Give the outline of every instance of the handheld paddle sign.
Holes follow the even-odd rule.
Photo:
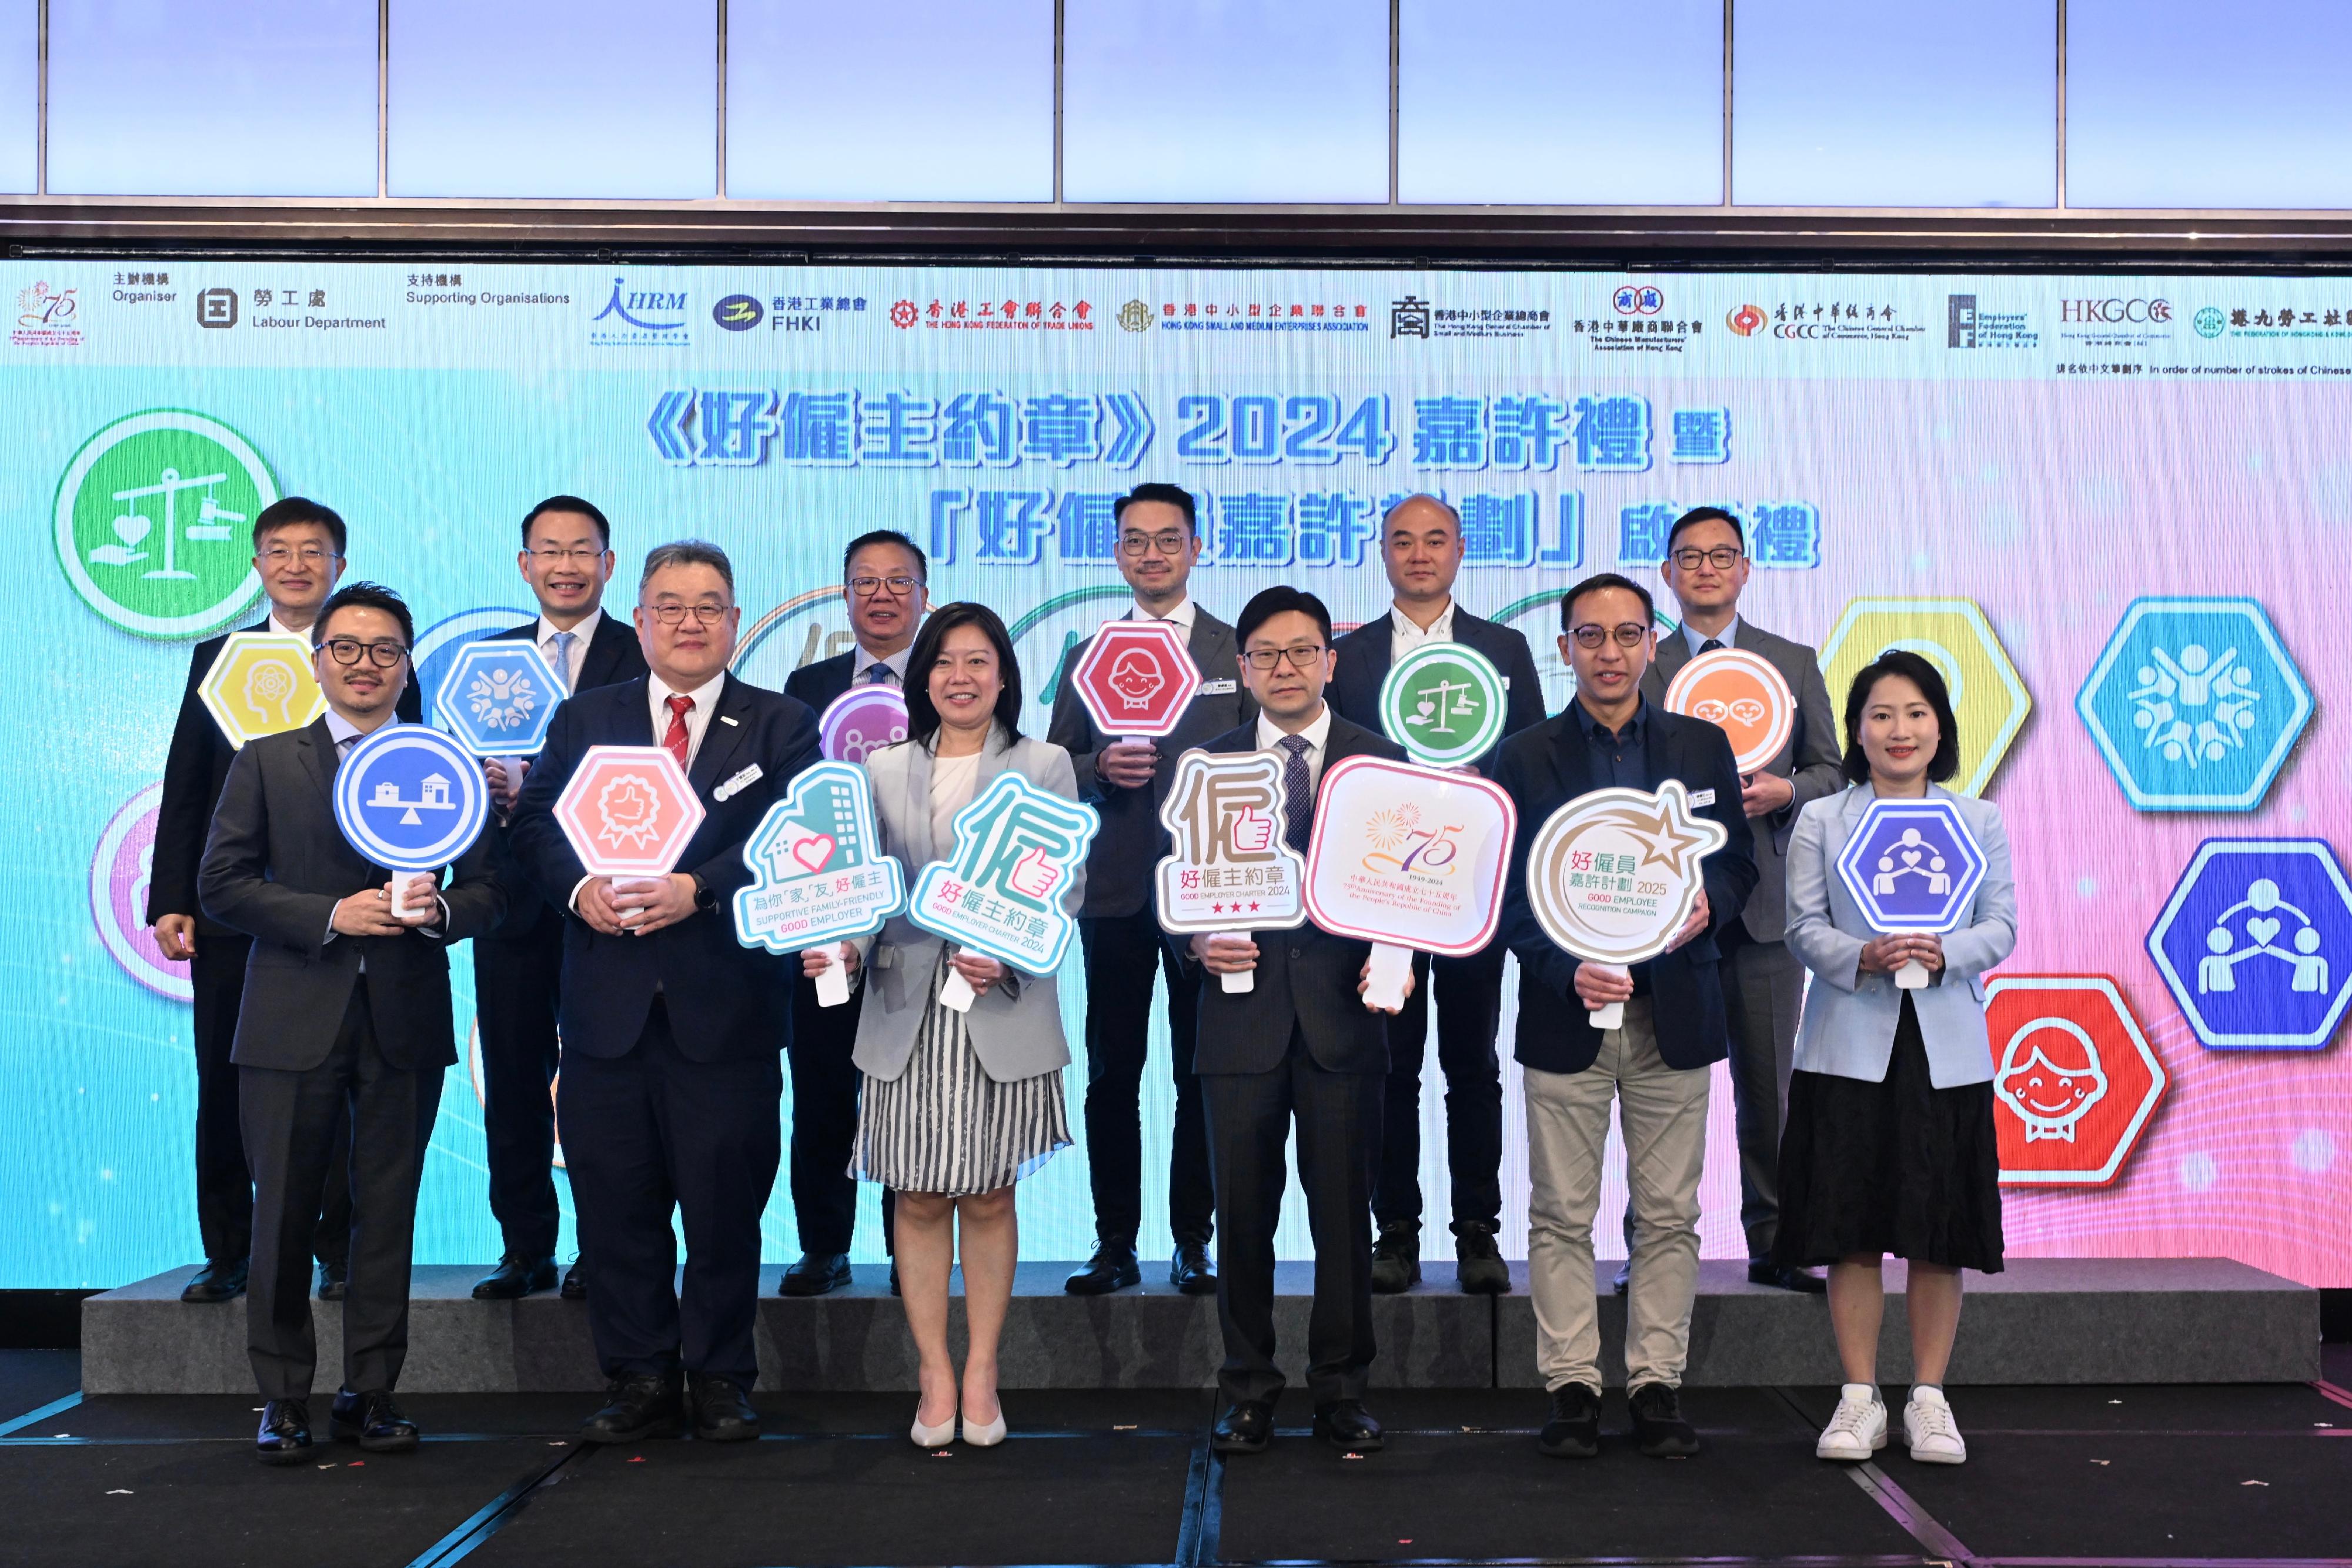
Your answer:
[[[1211,935],[1296,927],[1306,922],[1305,862],[1281,837],[1289,809],[1281,758],[1265,751],[1216,755],[1192,749],[1180,758],[1172,788],[1159,814],[1171,839],[1171,852],[1158,862],[1155,889],[1161,926],[1171,932]],[[1246,992],[1254,988],[1251,972],[1221,975],[1225,992]]]
[[[1034,785],[1017,772],[1005,771],[956,815],[953,854],[923,868],[909,900],[907,915],[912,923],[950,942],[1034,975],[1049,975],[1058,967],[1076,930],[1062,895],[1083,863],[1100,821],[1095,810]],[[977,998],[961,974],[951,969],[940,996],[945,1006],[966,1011]]]
[[[332,799],[337,822],[352,847],[370,862],[400,873],[436,873],[469,850],[488,821],[488,789],[474,758],[453,738],[424,726],[394,722],[358,741],[337,766]],[[407,899],[406,876],[394,877],[394,914],[404,919],[419,912]]]
[[[1985,857],[1956,805],[1949,799],[1874,799],[1835,862],[1840,879],[1874,930],[1883,933],[1907,932],[1949,934],[1966,921],[1986,871]],[[1895,984],[1902,989],[1923,988],[1929,978],[1925,966],[1913,959],[1896,970]]]
[[[1654,792],[1622,786],[1592,790],[1564,804],[1545,822],[1530,847],[1527,869],[1527,893],[1538,922],[1553,943],[1585,961],[1617,970],[1664,953],[1703,892],[1702,860],[1727,842],[1728,832],[1717,822],[1690,814],[1688,797],[1680,780],[1667,779]],[[1612,1002],[1591,1011],[1591,1025],[1603,1030],[1622,1027],[1622,1003]]]
[[[460,739],[475,756],[484,758],[533,757],[542,748],[555,706],[566,695],[562,681],[535,644],[519,638],[477,640],[461,647],[435,690],[434,717],[441,727]]]
[[[905,904],[904,879],[898,862],[881,849],[869,783],[862,768],[845,762],[826,760],[795,775],[788,793],[773,804],[744,845],[741,857],[755,880],[735,894],[734,913],[739,941],[779,955],[795,953],[874,934]],[[849,1000],[848,975],[841,963],[834,960],[815,978],[819,1004],[836,1007]]]
[[[1101,733],[1126,740],[1162,739],[1175,731],[1202,681],[1181,628],[1165,621],[1105,622],[1073,668],[1070,677],[1082,704]]]
[[[1795,696],[1777,669],[1759,654],[1742,649],[1724,648],[1697,655],[1683,667],[1667,686],[1664,705],[1668,712],[1706,720],[1724,729],[1732,745],[1737,770],[1744,779],[1763,769],[1786,747],[1793,732],[1796,706]]]
[[[1504,678],[1488,659],[1465,644],[1449,642],[1423,643],[1395,663],[1382,683],[1379,702],[1382,727],[1389,737],[1404,747],[1414,761],[1436,768],[1468,764],[1492,748],[1501,738],[1506,719],[1507,688]]]
[[[596,746],[589,747],[557,800],[553,812],[576,856],[588,874],[614,878],[616,891],[642,891],[645,882],[669,874],[707,814],[675,757],[665,747]],[[638,912],[631,910],[625,918],[635,919]]]
[[[821,752],[826,760],[862,765],[874,751],[908,737],[908,706],[899,689],[883,682],[851,688],[826,706],[819,721]]]
[[[242,632],[231,633],[199,687],[199,697],[234,750],[252,739],[306,727],[324,715],[328,702],[313,674],[312,650],[305,638],[283,632]]]

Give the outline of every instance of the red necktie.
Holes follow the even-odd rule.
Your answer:
[[[682,768],[688,765],[689,737],[685,716],[694,708],[694,698],[683,695],[673,695],[665,700],[670,714],[670,720],[662,743],[675,758]]]

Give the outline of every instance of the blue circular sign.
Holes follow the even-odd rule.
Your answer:
[[[351,844],[372,862],[402,873],[431,872],[449,864],[469,849],[488,822],[488,790],[478,764],[456,741],[436,730],[420,725],[393,724],[362,739],[338,767],[333,787],[336,820]]]

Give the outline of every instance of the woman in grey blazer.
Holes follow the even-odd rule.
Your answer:
[[[1830,1264],[1829,1307],[1847,1383],[1816,1451],[1823,1458],[1866,1460],[1887,1442],[1887,1416],[1875,1385],[1884,1254],[1905,1258],[1916,1382],[1903,1416],[1906,1439],[1915,1460],[1959,1464],[1967,1454],[1942,1388],[1961,1305],[1960,1269],[2000,1271],[2003,1249],[1983,976],[2014,947],[2017,904],[2000,809],[1937,787],[1958,770],[1959,740],[1944,680],[1919,654],[1891,649],[1855,676],[1845,703],[1847,790],[1810,802],[1798,819],[1788,855],[1788,943],[1811,970],[1780,1152],[1781,1220],[1773,1261],[1787,1266]],[[1950,802],[1969,826],[1987,867],[1964,924],[1948,935],[1874,933],[1833,869],[1874,798],[1931,798]],[[1923,989],[1898,988],[1895,972],[1915,961],[1928,972]]]
[[[921,1396],[910,1436],[922,1447],[943,1447],[957,1432],[977,1447],[1001,1443],[1006,1431],[997,1394],[997,1354],[1018,1256],[1013,1184],[1070,1143],[1060,1070],[1069,1061],[1055,977],[1031,976],[949,944],[899,916],[869,940],[803,955],[803,969],[814,976],[838,960],[866,977],[854,1060],[865,1076],[851,1176],[886,1185],[896,1196],[895,1258],[909,1326],[918,1348]],[[1021,680],[1010,635],[987,607],[961,602],[935,609],[911,647],[906,684],[909,739],[874,752],[866,762],[884,850],[898,861],[910,891],[925,867],[951,854],[955,815],[1006,769],[1076,801],[1075,769],[1066,750],[1020,735]],[[948,1346],[949,1284],[961,1230],[970,1345],[959,1385]],[[938,999],[950,971],[961,976],[977,998],[961,1013]],[[1083,866],[1062,894],[1074,916],[1085,895]]]

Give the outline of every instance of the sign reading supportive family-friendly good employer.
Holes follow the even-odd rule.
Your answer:
[[[1234,689],[1231,679],[1206,687],[1181,630],[1171,622],[1116,621],[1105,623],[1093,638],[1070,674],[1079,698],[1102,734],[1116,737],[1154,740],[1175,731],[1196,691]]]
[[[1744,778],[1758,773],[1780,755],[1793,732],[1797,701],[1786,682],[1769,661],[1748,650],[1723,648],[1697,655],[1683,667],[1666,687],[1664,705],[1668,712],[1706,720],[1724,729],[1732,745],[1737,770]]]
[[[1266,751],[1218,755],[1192,749],[1183,754],[1160,815],[1172,845],[1157,867],[1156,895],[1161,926],[1170,932],[1207,935],[1297,927],[1305,922],[1304,861],[1282,838],[1290,808],[1280,759]],[[1238,993],[1253,990],[1253,974],[1246,970],[1221,976],[1223,990]]]
[[[456,741],[434,728],[394,721],[360,740],[337,767],[332,801],[338,823],[351,845],[371,862],[402,873],[436,873],[470,849],[488,820],[488,789],[478,765]],[[394,877],[393,913],[404,919],[424,908],[409,899],[406,876]]]
[[[1414,950],[1463,957],[1483,949],[1496,928],[1517,819],[1514,804],[1500,786],[1473,776],[1358,755],[1333,763],[1323,776],[1307,860],[1306,901],[1316,923],[1328,931],[1372,942],[1366,1004],[1391,1011],[1402,1005]]]
[[[1100,821],[1094,809],[1042,789],[1017,773],[1006,771],[956,814],[953,855],[924,867],[908,904],[908,919],[936,936],[1034,975],[1049,975],[1058,967],[1076,929],[1066,904]],[[951,970],[940,993],[944,1005],[966,1011],[977,998],[960,972]]]
[[[888,684],[877,683],[851,688],[826,706],[819,721],[821,753],[826,759],[862,766],[876,750],[906,739],[908,734],[908,708],[901,692]]]
[[[1836,863],[1839,875],[1872,929],[1882,934],[1903,932],[1949,934],[1967,921],[1987,867],[1983,854],[1954,801],[1931,797],[1923,799],[1877,799],[1871,800]],[[1898,967],[1895,981],[1900,989],[1918,989],[1929,983],[1927,967],[1913,959]]]
[[[804,952],[874,933],[906,903],[903,875],[898,861],[880,847],[869,781],[861,767],[826,760],[796,774],[787,794],[773,804],[744,845],[741,855],[755,880],[735,893],[734,914],[740,942],[779,955]],[[821,1006],[844,1005],[851,998],[847,970],[832,953],[814,984]]]
[[[575,854],[589,875],[614,878],[614,892],[645,891],[649,881],[670,873],[705,818],[705,810],[676,758],[663,747],[595,746],[587,750],[560,795],[553,812]],[[626,912],[625,921],[635,921],[642,911]]]
[[[460,739],[478,758],[533,757],[542,748],[554,710],[565,695],[565,687],[551,664],[533,643],[517,637],[472,641],[460,648],[439,680],[434,695],[434,716],[440,727]]]
[[[305,638],[280,632],[241,632],[230,634],[199,687],[199,697],[233,748],[240,749],[248,740],[308,726],[324,715],[328,703],[312,670],[313,651]]]
[[[1488,660],[1467,645],[1450,642],[1424,643],[1394,663],[1382,684],[1379,700],[1384,730],[1419,763],[1440,768],[1465,765],[1486,753],[1501,738],[1506,714],[1507,681]]]
[[[1562,805],[1544,824],[1530,847],[1527,870],[1527,893],[1538,922],[1554,943],[1586,962],[1619,971],[1664,952],[1694,909],[1703,887],[1703,860],[1727,842],[1728,834],[1717,821],[1691,815],[1688,795],[1680,780],[1667,779],[1654,792],[1619,786],[1591,791]],[[1622,1027],[1622,1003],[1612,1002],[1591,1010],[1589,1021],[1603,1031]]]

